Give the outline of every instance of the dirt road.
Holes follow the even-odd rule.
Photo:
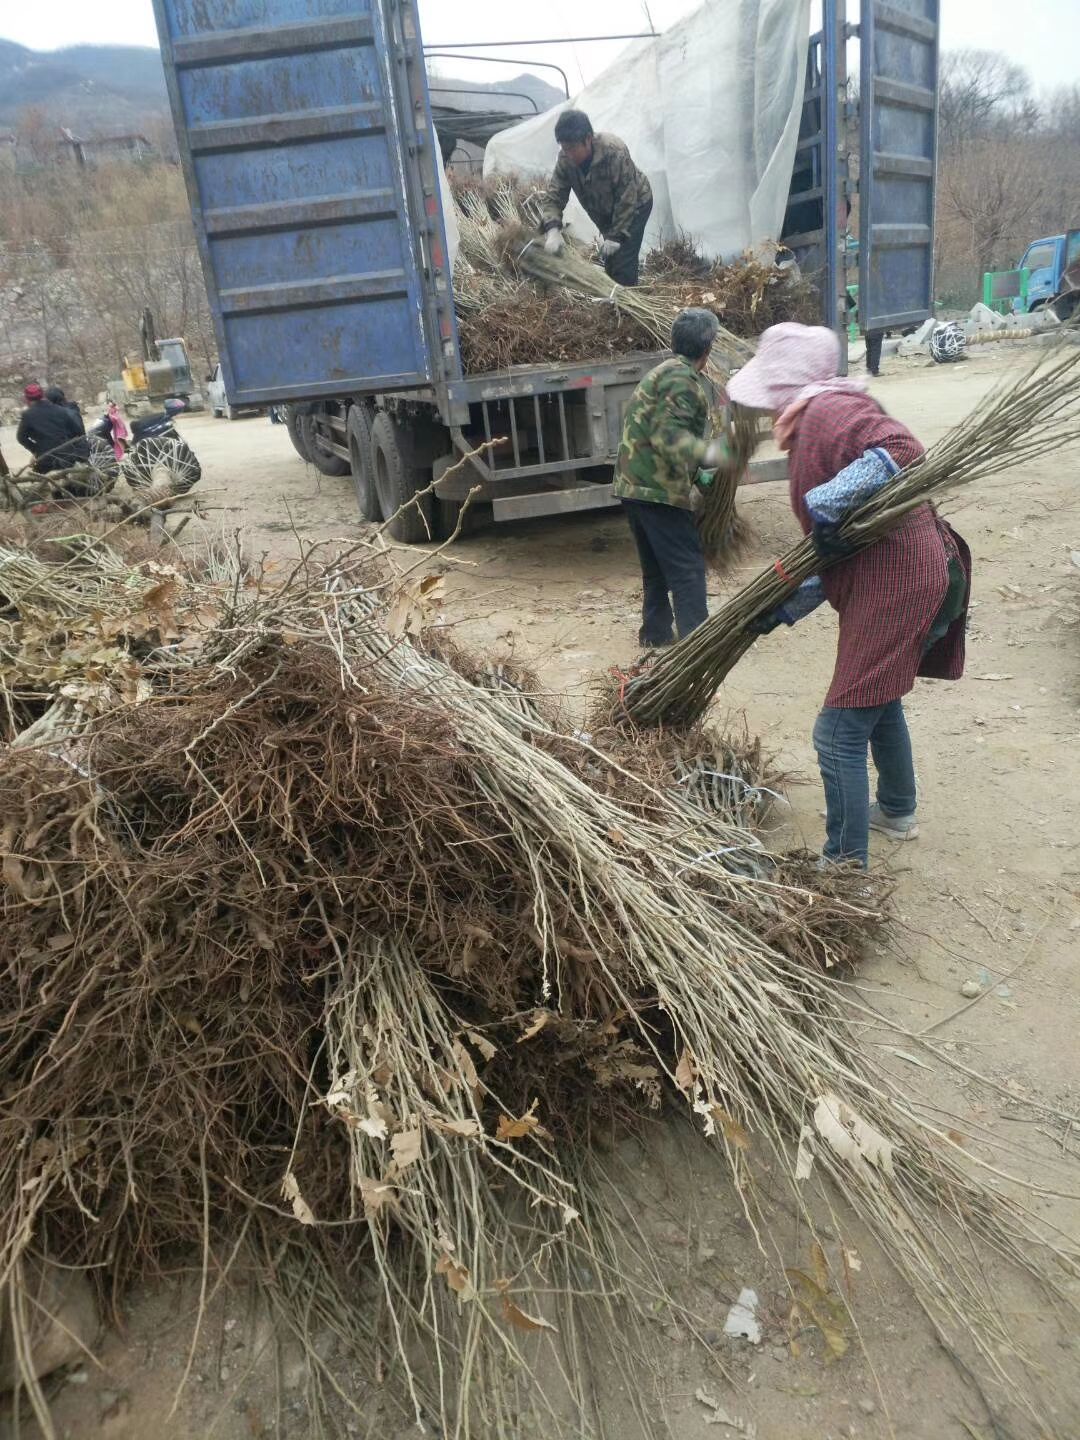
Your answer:
[[[988,1079],[956,1088],[902,1055],[887,1057],[915,1093],[941,1104],[962,1134],[985,1129],[1026,1148],[1019,1165],[1037,1182],[1046,1155],[1080,1148],[1072,1124],[1055,1125],[1025,1103],[1037,1098],[1071,1116],[1080,1113],[1080,804],[1080,632],[1064,628],[1059,597],[1080,583],[1070,552],[1080,549],[1080,454],[1063,453],[944,506],[972,547],[976,572],[967,679],[955,686],[920,682],[908,705],[920,782],[921,840],[876,854],[897,876],[900,914],[889,944],[868,957],[859,983],[864,999],[935,1043]],[[737,1432],[710,1425],[698,1389],[718,1390],[726,1409],[764,1440],[816,1440],[844,1436],[953,1440],[991,1434],[983,1411],[877,1253],[841,1219],[835,1237],[863,1254],[853,1300],[865,1348],[829,1366],[812,1342],[797,1359],[775,1342],[784,1296],[780,1266],[805,1264],[809,1238],[778,1215],[778,1254],[762,1257],[752,1242],[721,1169],[659,1134],[654,1147],[621,1155],[635,1211],[670,1261],[670,1282],[712,1321],[709,1340],[738,1383],[727,1391],[715,1365],[678,1324],[656,1317],[661,1388],[679,1440]],[[636,654],[638,580],[631,540],[617,512],[487,529],[435,563],[446,573],[446,616],[471,646],[512,649],[532,664],[545,684],[583,708],[591,676]],[[350,481],[320,478],[295,456],[283,426],[192,417],[183,428],[206,466],[202,492],[214,525],[245,530],[251,548],[286,557],[303,540],[356,535]],[[831,671],[836,621],[821,611],[802,625],[759,642],[732,676],[720,701],[759,733],[792,777],[778,820],[777,844],[821,845],[821,795],[809,735]],[[61,1434],[120,1438],[199,1436],[217,1413],[217,1436],[266,1435],[216,1372],[172,1422],[161,1402],[177,1364],[153,1326],[162,1322],[161,1301],[147,1302],[122,1344],[105,1347],[106,1374],[60,1395]],[[873,392],[930,444],[1023,356],[1015,348],[985,347],[966,365],[944,368],[894,361]],[[757,533],[753,552],[711,596],[713,604],[751,577],[797,534],[781,486],[748,491],[742,507]],[[1076,1341],[1064,1349],[1040,1321],[1039,1301],[1001,1276],[1001,1304],[1052,1374],[1080,1376]],[[727,1307],[745,1284],[762,1295],[767,1341],[759,1349],[721,1338]],[[1076,1234],[1080,1205],[1047,1197],[1044,1213]],[[1080,1436],[1080,1396],[1058,1417],[1059,1437]],[[962,1012],[961,985],[977,981],[981,998]],[[126,1396],[119,1411],[100,1402],[100,1392]],[[609,1418],[613,1435],[623,1429],[617,1395]]]

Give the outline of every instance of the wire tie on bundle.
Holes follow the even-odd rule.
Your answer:
[[[726,855],[743,851],[749,849],[760,851],[763,847],[760,840],[754,836],[753,840],[721,849],[702,853],[675,872],[675,879],[679,878],[688,871],[707,861],[720,858]]]
[[[774,569],[778,576],[787,584],[794,586],[797,582],[788,574],[783,565],[782,560],[779,558],[774,561]]]
[[[764,795],[768,795],[783,803],[789,803],[786,798],[768,787],[752,785],[744,777],[710,769],[703,769],[690,772],[680,778],[678,784],[686,783],[700,776],[723,779],[743,786],[747,796],[754,804]]]

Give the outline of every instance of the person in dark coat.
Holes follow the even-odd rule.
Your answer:
[[[25,387],[24,398],[27,403],[20,419],[16,435],[17,441],[34,456],[34,468],[37,473],[48,474],[67,469],[89,459],[89,449],[81,416],[77,418],[68,407],[50,401],[39,384],[33,382]]]
[[[80,407],[76,401],[67,399],[64,390],[56,385],[46,388],[45,395],[46,399],[71,411],[78,421],[82,429],[82,433],[85,433],[85,426]]]
[[[833,680],[813,732],[828,805],[825,861],[855,860],[866,867],[870,829],[900,841],[918,837],[915,771],[902,697],[912,690],[917,676],[957,680],[963,674],[971,571],[969,548],[928,502],[913,510],[879,540],[854,554],[834,532],[843,516],[896,474],[922,458],[924,448],[906,426],[886,414],[859,381],[839,376],[840,344],[832,330],[784,323],[763,333],[756,356],[727,385],[730,401],[774,413],[776,440],[789,454],[791,507],[828,566],[755,627],[763,633],[779,623],[791,623],[825,599],[839,614],[839,643]],[[869,803],[868,746],[878,773],[877,798]]]

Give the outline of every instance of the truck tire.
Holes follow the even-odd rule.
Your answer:
[[[350,474],[349,463],[337,455],[323,450],[317,443],[316,428],[317,414],[300,416],[300,429],[311,463],[324,475],[334,477]]]
[[[1056,317],[1063,325],[1072,321],[1080,304],[1080,290],[1065,293],[1048,303]]]
[[[383,518],[382,511],[376,487],[372,440],[373,411],[368,403],[360,401],[352,404],[349,409],[346,427],[351,471],[361,517],[364,521],[377,522]]]
[[[288,405],[285,411],[285,423],[288,435],[295,451],[305,463],[311,463],[311,458],[308,453],[301,429],[301,421],[303,417],[299,414],[294,406]]]
[[[394,419],[383,410],[375,415],[372,427],[371,446],[372,466],[376,491],[383,516],[391,521],[387,529],[392,538],[404,544],[422,543],[433,539],[434,530],[430,495],[402,510],[430,481],[430,472],[407,464]]]

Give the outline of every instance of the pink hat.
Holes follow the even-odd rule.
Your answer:
[[[44,395],[43,387],[38,382],[29,382],[24,389],[24,399],[29,403],[42,399]]]
[[[726,390],[731,401],[750,408],[778,413],[786,409],[806,387],[833,379],[839,373],[840,345],[837,335],[831,329],[786,322],[766,329],[761,336],[755,357],[727,381]]]

